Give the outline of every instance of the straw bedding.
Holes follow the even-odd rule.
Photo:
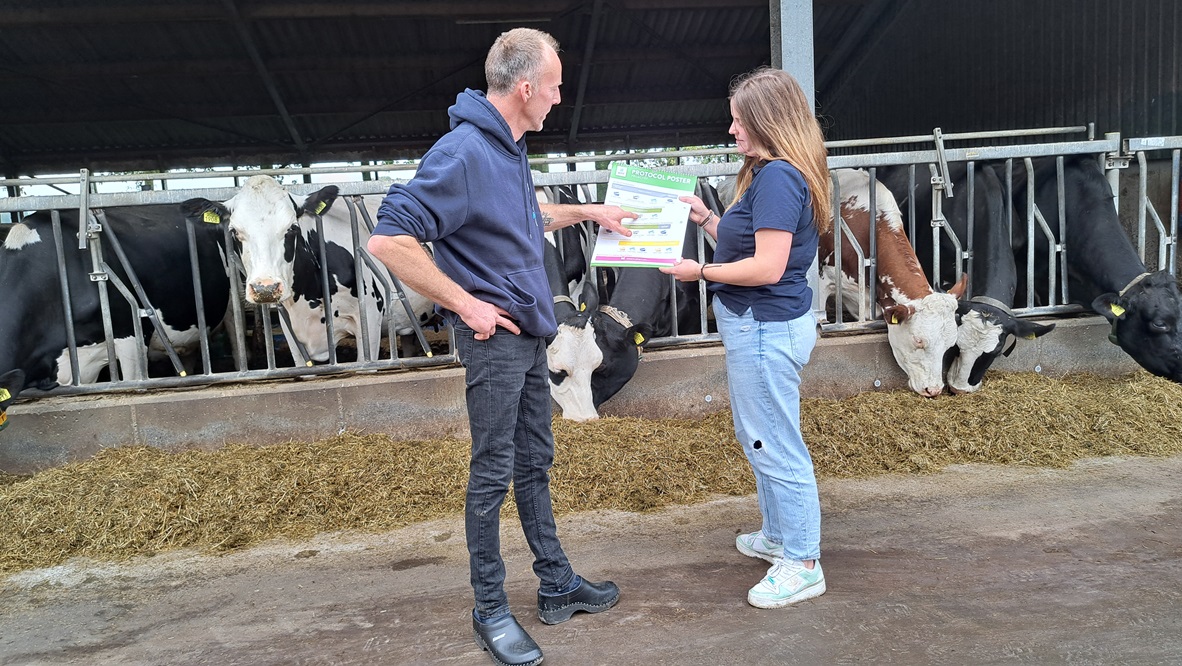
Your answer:
[[[462,513],[469,447],[467,440],[395,441],[381,434],[348,432],[324,441],[266,446],[230,445],[213,452],[166,453],[153,448],[132,446],[107,449],[92,459],[24,477],[0,474],[0,574],[60,563],[75,556],[112,560],[188,547],[216,552],[241,548],[273,538],[303,538],[326,531],[380,532],[429,519]],[[824,478],[869,476],[886,473],[932,473],[949,464],[974,462],[1062,467],[1084,457],[1115,455],[1162,456],[1182,452],[1182,386],[1140,372],[1112,379],[1083,374],[1054,379],[1031,373],[992,373],[981,393],[928,400],[906,391],[866,393],[843,400],[807,399],[802,402],[802,425],[824,491]],[[552,486],[556,514],[604,507],[636,512],[701,501],[720,495],[753,494],[754,480],[733,434],[729,411],[694,419],[607,418],[584,424],[554,420],[557,453]],[[504,511],[513,511],[511,494]]]

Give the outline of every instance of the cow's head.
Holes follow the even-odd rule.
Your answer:
[[[1180,297],[1175,277],[1165,270],[1140,276],[1118,294],[1110,293],[1102,294],[1093,301],[1093,308],[1111,322],[1109,339],[1118,345],[1140,365],[1153,374],[1182,384],[1182,331],[1178,330],[1181,318]]]
[[[1009,354],[1016,343],[1016,339],[1034,339],[1054,330],[1055,324],[1044,325],[1019,319],[1006,309],[986,303],[959,301],[957,308],[957,330],[956,345],[950,351],[952,358],[946,375],[948,388],[954,393],[970,393],[979,389],[985,373],[999,356]]]
[[[290,300],[293,296],[295,254],[303,237],[298,219],[305,214],[324,214],[338,196],[338,187],[329,185],[309,195],[302,205],[298,204],[279,183],[269,176],[255,176],[248,179],[238,193],[223,204],[202,199],[192,199],[182,203],[182,210],[187,217],[207,222],[228,222],[235,249],[246,272],[245,299],[252,303],[278,303]]]
[[[942,393],[944,385],[943,374],[945,353],[957,342],[956,312],[958,301],[967,285],[967,275],[947,293],[934,292],[913,301],[886,306],[883,315],[887,325],[888,340],[894,357],[907,376],[909,388],[926,397],[936,397]]]
[[[603,355],[603,365],[593,374],[591,386],[594,403],[597,408],[621,390],[636,373],[642,349],[653,336],[653,326],[645,321],[637,324],[623,324],[611,317],[602,314],[594,319],[594,324],[598,331],[597,336]]]
[[[547,347],[547,357],[552,398],[559,404],[564,418],[579,421],[598,419],[597,405],[594,401],[592,390],[592,374],[602,365],[604,357],[596,338],[596,330],[591,318],[597,313],[598,297],[594,282],[588,282],[584,285],[578,304],[578,311],[559,322],[558,330],[554,338]]]
[[[0,431],[8,426],[8,418],[7,409],[24,387],[25,377],[24,372],[18,368],[7,372],[0,376]]]

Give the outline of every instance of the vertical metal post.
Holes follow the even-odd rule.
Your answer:
[[[222,239],[227,273],[229,281],[231,315],[233,320],[235,333],[233,342],[235,359],[238,371],[242,372],[249,369],[245,338],[245,316],[242,302],[244,289],[241,279],[244,270],[235,249],[230,225],[222,221],[221,226],[223,235]],[[268,356],[270,370],[274,368],[273,350]],[[258,326],[257,317],[254,324]],[[270,323],[268,318],[268,329]]]
[[[1026,227],[1027,249],[1026,255],[1027,271],[1027,308],[1034,308],[1034,258],[1035,250],[1034,246],[1035,204],[1035,185],[1033,163],[1032,159],[1027,157],[1024,161],[1027,183],[1026,187],[1027,199],[1027,222]]]
[[[89,203],[88,199],[89,191],[89,171],[86,169],[80,169],[79,192],[79,199],[78,250],[86,249],[88,219],[89,215]]]
[[[255,327],[262,326],[263,330],[265,352],[268,370],[274,370],[276,367],[276,359],[274,337],[274,330],[272,324],[272,307],[268,304],[257,304],[255,312]],[[295,344],[293,335],[293,341],[289,344]]]
[[[876,169],[872,166],[868,171],[868,204],[870,217],[868,247],[866,251],[866,258],[869,265],[869,281],[870,319],[877,319],[879,316],[877,298],[877,286],[878,282],[877,269],[877,231],[878,225],[877,188]]]
[[[206,321],[204,309],[204,296],[202,286],[196,237],[193,220],[190,218],[186,220],[186,228],[189,256],[191,263],[191,274],[193,285],[201,356],[205,374],[212,374],[212,366],[209,345],[209,329]],[[158,331],[159,335],[164,336],[163,331]]]
[[[941,231],[946,221],[942,209],[942,205],[946,182],[942,172],[937,169],[936,165],[929,164],[932,193],[930,226],[932,237],[932,268],[931,285],[935,288],[939,287],[941,272]]]
[[[842,324],[844,320],[843,308],[844,284],[842,268],[842,242],[844,222],[841,216],[840,202],[841,198],[839,180],[830,171],[831,185],[831,204],[833,211],[834,260],[835,306],[835,318],[838,325]],[[822,300],[821,306],[823,309],[825,304]],[[859,268],[859,276],[861,273],[861,268]]]
[[[1137,247],[1138,255],[1142,262],[1145,263],[1146,237],[1146,219],[1147,185],[1148,178],[1146,157],[1144,151],[1137,151],[1138,167],[1137,228]]]
[[[769,0],[771,62],[772,66],[789,72],[800,84],[811,108],[816,108],[815,93],[816,86],[813,29],[813,0]],[[819,286],[819,262],[814,258],[807,272],[807,283],[813,294],[813,311],[818,321],[826,321],[825,307]],[[835,234],[840,232],[835,225]]]
[[[1119,215],[1119,198],[1120,190],[1119,181],[1120,169],[1113,168],[1106,170],[1106,174],[1113,196],[1113,204]],[[1105,134],[1105,140],[1114,142],[1119,145],[1121,136],[1119,132],[1110,132]],[[1102,167],[1104,164],[1104,155],[1100,156]]]
[[[1048,305],[1056,305],[1055,296],[1056,279],[1060,279],[1062,292],[1060,303],[1065,305],[1069,303],[1067,266],[1066,255],[1058,256],[1059,248],[1067,248],[1066,203],[1064,161],[1063,156],[1057,156],[1056,163],[1058,216],[1059,233],[1057,243],[1054,234],[1048,234],[1048,275],[1049,289]],[[1059,261],[1059,268],[1062,273],[1057,276],[1056,269],[1056,261]]]
[[[962,256],[963,262],[958,264],[956,277],[958,284],[962,275],[967,272],[969,276],[968,288],[966,292],[969,296],[974,295],[973,272],[975,257],[975,200],[975,172],[976,168],[975,162],[969,161],[967,165],[966,175],[967,179],[967,217],[965,245],[968,249]],[[1007,306],[1013,306],[1011,301]],[[990,220],[984,222],[989,225]]]
[[[376,360],[380,355],[380,337],[379,335],[378,353],[375,355],[370,352],[371,338],[369,327],[369,317],[366,305],[369,298],[373,298],[371,286],[367,280],[363,265],[363,258],[358,223],[357,206],[364,206],[364,200],[360,197],[344,197],[349,212],[351,236],[353,249],[354,271],[358,303],[359,324],[360,328],[359,345],[360,349],[359,360],[370,362]],[[392,330],[389,337],[392,357],[396,356],[396,344]],[[387,308],[393,305],[387,303]]]
[[[50,214],[53,230],[58,268],[58,272],[63,308],[64,321],[67,339],[69,357],[71,365],[72,385],[76,386],[80,384],[80,376],[79,363],[72,305],[65,259],[63,238],[61,224],[60,211],[52,210]]]
[[[811,107],[815,108],[815,67],[813,29],[813,0],[769,0],[769,6],[771,30],[771,66],[788,71],[800,84]]]
[[[79,229],[80,243],[89,242],[92,270],[89,276],[91,281],[95,282],[98,288],[102,320],[108,357],[108,371],[112,382],[120,381],[121,373],[114,343],[111,307],[107,289],[109,276],[105,269],[102,253],[100,234],[101,228],[96,219],[84,207],[83,215],[79,220]],[[82,200],[87,201],[86,192],[82,191]]]
[[[1170,245],[1168,263],[1168,268],[1171,273],[1176,275],[1176,270],[1179,216],[1180,212],[1179,190],[1182,186],[1182,175],[1180,175],[1180,155],[1182,155],[1182,149],[1176,149],[1172,150],[1171,173],[1170,220]]]
[[[328,362],[335,365],[337,361],[334,324],[334,314],[332,298],[329,287],[328,258],[322,216],[314,215],[318,237],[318,246],[321,284],[323,292],[322,304],[324,309],[325,327],[327,338]]]

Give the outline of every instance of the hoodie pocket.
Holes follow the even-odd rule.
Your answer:
[[[544,267],[507,274],[506,278],[513,301],[508,310],[511,317],[519,321],[533,319],[538,311],[538,300],[536,294],[549,292],[549,285]],[[540,286],[543,291],[539,291]]]

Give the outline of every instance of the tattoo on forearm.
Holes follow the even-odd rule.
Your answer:
[[[549,214],[543,211],[541,214],[543,222],[543,229],[549,229],[553,228],[555,222],[553,217]]]

